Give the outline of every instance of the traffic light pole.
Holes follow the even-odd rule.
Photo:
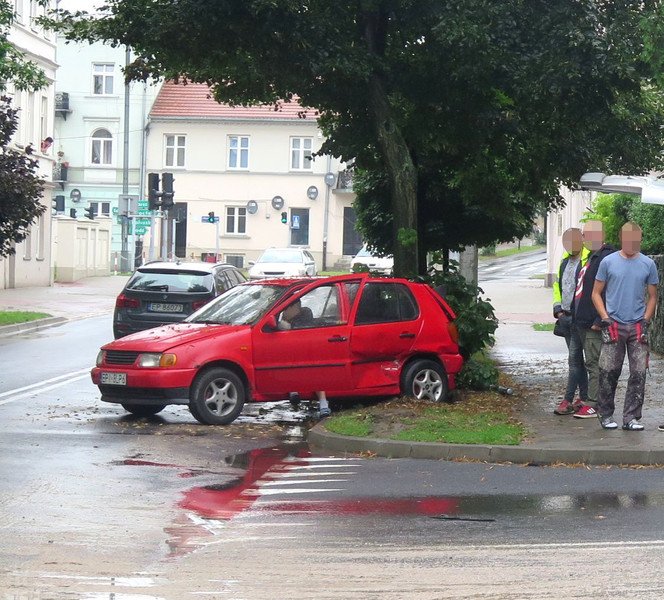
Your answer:
[[[220,218],[215,221],[215,261],[219,263],[220,243]]]

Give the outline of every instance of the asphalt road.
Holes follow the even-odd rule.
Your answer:
[[[0,598],[144,600],[190,598],[468,598],[661,598],[664,588],[661,554],[664,543],[664,483],[659,469],[536,467],[315,455],[302,441],[305,415],[283,404],[251,408],[239,421],[224,429],[198,425],[184,407],[171,407],[149,421],[125,415],[121,408],[100,403],[87,374],[99,345],[109,338],[109,319],[97,318],[0,341],[0,549]]]

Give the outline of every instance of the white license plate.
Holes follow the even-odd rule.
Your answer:
[[[148,310],[152,312],[177,313],[183,312],[183,305],[175,303],[149,303]]]
[[[106,372],[101,372],[101,384],[118,385],[127,385],[126,377],[126,373]]]

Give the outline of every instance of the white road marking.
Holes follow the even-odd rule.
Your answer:
[[[37,393],[46,392],[83,379],[89,376],[90,368],[86,368],[40,382],[5,392],[0,393],[0,406],[12,402],[29,397]],[[58,382],[51,385],[47,385],[52,382]]]
[[[302,465],[292,464],[294,465],[288,465],[287,467],[289,471],[304,470],[327,469],[352,469],[357,468],[357,465],[351,464],[346,465],[344,464],[334,464],[336,465],[324,464]]]
[[[260,487],[269,486],[279,486],[298,485],[316,483],[343,482],[349,481],[349,479],[333,479],[327,478],[325,479],[307,479],[295,480],[265,481],[260,481],[259,484]]]
[[[346,490],[342,488],[308,488],[286,489],[272,489],[254,488],[243,492],[243,495],[254,495],[267,496],[285,494],[305,494],[327,492],[341,492]]]
[[[292,471],[284,472],[276,472],[268,471],[264,477],[272,480],[276,480],[284,478],[300,478],[309,477],[332,476],[344,475],[343,476],[358,474],[356,471],[344,471],[340,472],[328,471],[324,471],[296,472]]]

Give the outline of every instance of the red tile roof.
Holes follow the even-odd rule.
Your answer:
[[[306,118],[316,120],[317,112],[312,109],[304,109],[296,100],[281,103],[278,111],[272,106],[234,107],[224,104],[217,103],[211,96],[210,88],[204,84],[191,83],[184,85],[165,81],[153,105],[150,114],[151,118],[166,117],[177,117],[258,120],[301,120],[300,113],[306,113]]]

